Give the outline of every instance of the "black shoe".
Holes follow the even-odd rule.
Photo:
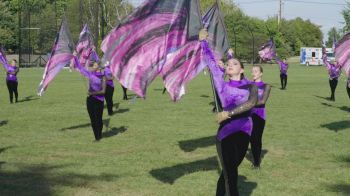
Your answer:
[[[113,115],[113,112],[108,112],[108,115],[111,116]]]
[[[252,164],[251,167],[251,169],[256,170],[260,170],[260,165],[258,165]]]
[[[99,142],[100,140],[100,138],[97,138],[93,141],[95,142]]]

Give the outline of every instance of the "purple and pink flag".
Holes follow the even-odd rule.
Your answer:
[[[192,79],[204,66],[200,67],[200,60],[198,60],[200,55],[200,44],[198,41],[198,33],[202,26],[198,0],[179,0],[175,1],[163,0],[149,0],[138,8],[115,28],[112,30],[102,43],[101,49],[105,54],[101,63],[105,65],[109,64],[113,74],[120,82],[125,87],[133,91],[140,97],[145,97],[147,88],[154,79],[159,75],[163,77],[164,84],[174,101],[178,100],[184,91],[184,85]]]
[[[76,45],[76,54],[79,60],[79,63],[85,67],[89,66],[92,60],[94,62],[99,62],[99,58],[96,52],[96,48],[94,44],[93,37],[89,29],[87,24],[86,23],[80,34],[78,42]]]
[[[258,53],[261,59],[265,61],[269,61],[273,59],[274,58],[276,53],[275,54],[276,47],[274,42],[273,39],[270,39],[269,41],[264,44],[261,48]]]
[[[334,52],[335,54],[335,59],[337,60],[337,64],[342,67],[342,69],[346,72],[347,76],[350,76],[350,33],[347,33],[343,38],[336,43]]]
[[[39,85],[38,90],[38,96],[42,96],[44,92],[47,88],[49,84],[54,78],[61,70],[64,66],[69,64],[73,57],[74,46],[66,19],[63,19],[62,22],[60,30],[55,40],[55,42],[52,49],[51,55],[47,63],[44,71],[43,78]]]
[[[7,71],[7,67],[9,66],[9,64],[3,49],[2,48],[1,46],[0,49],[0,63],[4,65],[3,66]]]
[[[228,40],[228,37],[223,17],[220,10],[218,3],[216,2],[206,13],[202,18],[203,25],[206,30],[207,28],[208,34],[209,36],[207,40],[211,49],[214,53],[217,60],[222,59],[227,52],[230,47],[230,44]]]

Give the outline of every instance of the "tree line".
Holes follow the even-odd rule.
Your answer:
[[[105,35],[113,28],[127,15],[131,13],[134,8],[127,1],[119,0],[0,0],[0,44],[9,52],[18,53],[20,47],[29,48],[30,53],[42,54],[46,54],[50,52],[63,15],[67,18],[73,39],[77,41],[78,37],[83,25],[87,22],[92,32],[97,46],[99,46]],[[320,47],[322,43],[323,37],[320,26],[302,18],[297,18],[290,20],[282,19],[280,25],[277,24],[277,16],[270,17],[266,20],[248,16],[231,1],[220,0],[222,13],[224,18],[230,43],[235,52],[237,57],[244,60],[250,60],[256,57],[257,52],[262,44],[272,37],[274,38],[277,49],[277,54],[281,57],[287,57],[299,55],[301,46]],[[328,34],[328,40],[325,44],[331,46],[334,32],[338,38],[345,32],[350,31],[350,2],[342,13],[346,21],[344,29],[332,29]],[[202,13],[204,13],[216,0],[200,0]]]

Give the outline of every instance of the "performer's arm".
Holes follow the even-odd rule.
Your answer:
[[[90,77],[90,72],[84,67],[80,64],[78,59],[75,55],[74,58],[74,62],[75,68],[77,68],[80,73],[84,76],[88,78]]]
[[[265,104],[267,101],[269,97],[271,89],[271,86],[267,84],[266,84],[264,89],[264,93],[262,99],[257,102],[256,106],[260,106]]]
[[[236,107],[232,110],[230,111],[226,111],[218,113],[217,118],[217,122],[220,123],[223,121],[248,111],[255,107],[258,99],[258,90],[257,86],[253,85],[250,85],[249,90],[250,90],[250,94],[248,100],[244,103]]]

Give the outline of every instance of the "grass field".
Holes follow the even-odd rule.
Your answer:
[[[118,109],[112,117],[108,117],[104,110],[104,137],[99,143],[94,141],[85,104],[87,86],[79,73],[70,73],[66,70],[62,71],[41,99],[36,96],[36,89],[42,74],[43,69],[22,69],[19,74],[20,103],[9,105],[4,73],[0,77],[0,186],[0,195],[158,195],[214,195],[220,170],[217,158],[214,138],[218,126],[211,111],[212,107],[212,93],[210,87],[209,77],[202,74],[189,84],[187,93],[179,103],[172,103],[167,95],[161,95],[163,86],[159,78],[149,87],[146,100],[136,99],[121,101],[122,89],[117,85],[114,98]],[[264,156],[261,170],[252,170],[249,153],[239,168],[239,187],[242,195],[350,195],[350,113],[349,101],[345,89],[345,77],[341,76],[336,93],[336,102],[331,102],[326,99],[330,93],[326,70],[322,67],[307,67],[296,65],[290,66],[287,90],[283,91],[279,89],[279,72],[276,65],[265,65],[265,81],[274,85],[267,106],[267,125],[264,132],[263,142]],[[245,71],[250,72],[249,65]]]

